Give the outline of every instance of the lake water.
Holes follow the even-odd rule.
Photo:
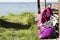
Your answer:
[[[19,14],[23,12],[33,12],[37,13],[37,3],[35,2],[0,2],[0,15],[8,15],[8,13]],[[43,6],[40,7],[43,8]]]
[[[37,13],[37,3],[33,2],[7,2],[3,3],[5,2],[0,2],[0,15],[8,15],[8,13],[19,14],[23,12],[33,12]]]

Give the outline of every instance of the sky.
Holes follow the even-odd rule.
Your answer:
[[[0,2],[37,2],[37,0],[0,0]],[[58,2],[58,0],[47,0],[47,2]],[[42,2],[44,2],[44,0],[39,0]]]

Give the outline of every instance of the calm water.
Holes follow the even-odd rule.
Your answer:
[[[35,2],[7,2],[3,3],[5,2],[0,2],[0,15],[8,15],[9,12],[15,14],[20,14],[22,12],[33,12],[37,13],[37,3]],[[43,6],[40,7],[43,8]]]
[[[9,12],[14,14],[18,14],[22,12],[33,12],[37,13],[37,3],[35,2],[15,2],[11,3],[10,1],[10,3],[6,2],[7,3],[1,2],[0,3],[0,15],[8,15]]]

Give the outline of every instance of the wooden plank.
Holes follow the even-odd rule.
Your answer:
[[[58,0],[59,3],[58,3],[59,15],[59,35],[60,37],[60,0]]]

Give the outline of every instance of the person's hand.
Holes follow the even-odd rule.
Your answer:
[[[38,29],[40,29],[41,26],[42,28],[42,23],[40,24],[41,23],[37,24]]]

